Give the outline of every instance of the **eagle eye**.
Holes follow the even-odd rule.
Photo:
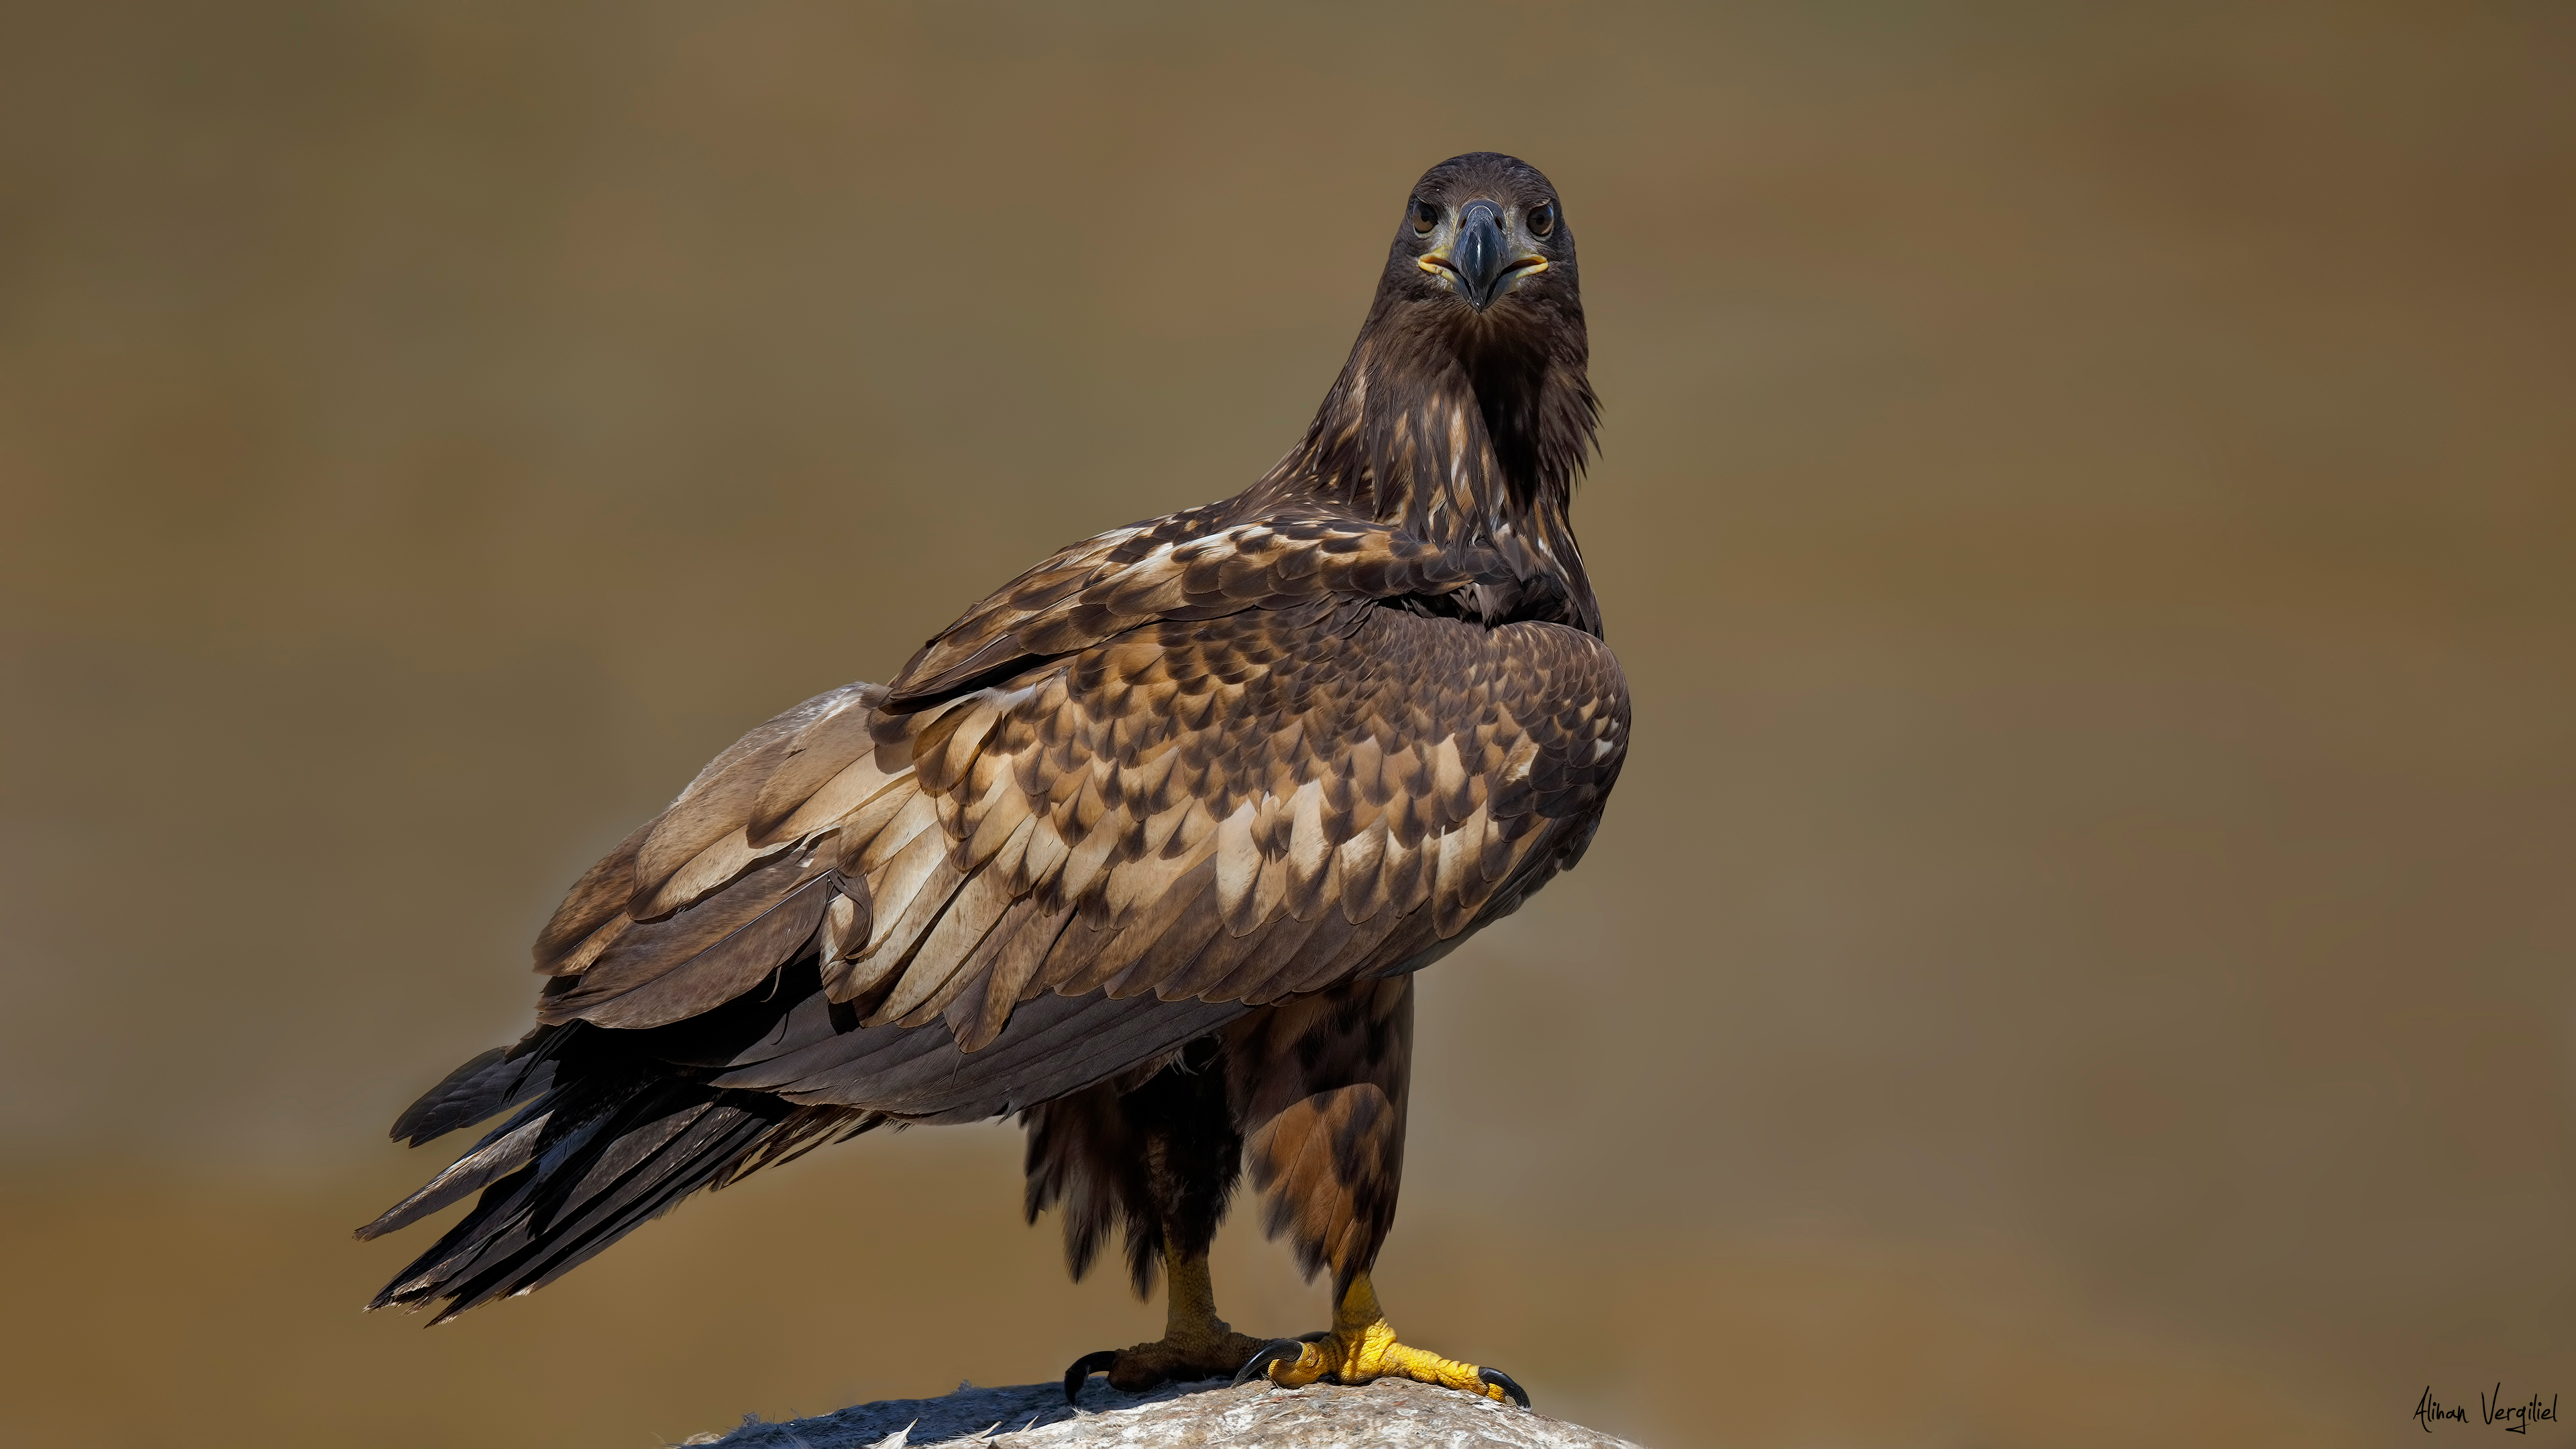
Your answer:
[[[1441,218],[1440,209],[1427,200],[1416,199],[1411,208],[1411,218],[1414,232],[1418,235],[1428,235],[1436,228]]]
[[[1541,239],[1551,235],[1556,225],[1556,211],[1552,203],[1543,203],[1529,211],[1526,223],[1531,234]]]

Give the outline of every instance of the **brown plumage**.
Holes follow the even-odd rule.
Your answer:
[[[1477,153],[1441,164],[1417,184],[1353,353],[1300,444],[1243,494],[1077,542],[1006,585],[925,645],[889,685],[851,684],[754,728],[575,884],[537,941],[538,1027],[516,1046],[469,1061],[404,1114],[394,1133],[415,1142],[518,1108],[423,1190],[360,1231],[371,1238],[478,1191],[480,1204],[378,1295],[376,1305],[448,1303],[441,1317],[551,1280],[689,1193],[888,1121],[961,1122],[1020,1112],[1029,1132],[1028,1207],[1060,1207],[1077,1276],[1117,1227],[1141,1292],[1166,1252],[1202,1253],[1247,1160],[1271,1231],[1342,1284],[1369,1268],[1393,1218],[1402,1153],[1413,973],[1580,859],[1625,756],[1629,702],[1566,516],[1594,419],[1572,238],[1545,177],[1512,158]]]

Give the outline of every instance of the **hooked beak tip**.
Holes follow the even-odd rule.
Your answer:
[[[1462,214],[1454,255],[1455,270],[1471,304],[1481,310],[1492,301],[1497,283],[1509,269],[1510,255],[1496,209],[1489,203],[1471,203]]]

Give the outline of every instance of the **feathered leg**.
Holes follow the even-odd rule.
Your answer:
[[[1288,1001],[1228,1032],[1228,1060],[1237,1067],[1235,1089],[1256,1187],[1267,1197],[1266,1227],[1273,1236],[1286,1234],[1307,1273],[1332,1268],[1336,1312],[1330,1332],[1266,1345],[1237,1372],[1238,1383],[1260,1372],[1285,1387],[1331,1379],[1348,1385],[1396,1375],[1527,1404],[1527,1395],[1506,1375],[1402,1345],[1380,1309],[1369,1274],[1394,1218],[1401,1173],[1412,1018],[1412,979],[1408,976]]]
[[[1122,1230],[1139,1296],[1149,1294],[1158,1266],[1166,1283],[1167,1329],[1159,1340],[1086,1355],[1068,1368],[1064,1385],[1072,1402],[1088,1374],[1105,1370],[1113,1387],[1134,1392],[1173,1382],[1229,1376],[1263,1341],[1234,1332],[1215,1312],[1207,1254],[1240,1174],[1242,1139],[1233,1119],[1218,1039],[1205,1038],[1133,1087],[1117,1081],[1034,1110],[1030,1115],[1030,1213],[1059,1199],[1064,1203],[1069,1261],[1079,1279],[1113,1220]]]

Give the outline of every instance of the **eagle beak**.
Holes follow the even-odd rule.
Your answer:
[[[1546,259],[1534,252],[1515,250],[1506,237],[1500,208],[1490,201],[1479,199],[1464,206],[1452,243],[1425,253],[1418,261],[1419,267],[1436,275],[1445,273],[1472,307],[1481,312],[1505,289],[1508,279],[1523,272],[1532,273],[1546,269]]]

